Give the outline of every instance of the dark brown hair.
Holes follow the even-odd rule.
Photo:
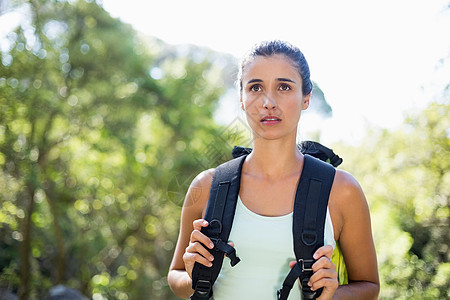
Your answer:
[[[263,56],[268,57],[273,55],[280,54],[284,55],[289,58],[297,69],[302,79],[302,91],[303,95],[308,95],[312,90],[312,83],[310,79],[310,73],[309,66],[303,54],[300,49],[287,42],[278,40],[272,41],[265,41],[257,44],[245,55],[241,61],[239,69],[238,78],[239,89],[242,93],[242,75],[246,66],[252,62],[257,56]]]

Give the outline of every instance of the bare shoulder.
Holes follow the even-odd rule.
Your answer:
[[[337,240],[345,223],[349,223],[350,219],[354,220],[356,216],[362,216],[368,214],[368,207],[366,199],[362,189],[360,185],[353,175],[343,170],[336,170],[336,173],[330,196],[329,206],[331,215],[335,229],[335,237]]]
[[[350,204],[354,201],[360,201],[361,196],[363,196],[363,192],[360,185],[353,175],[345,171],[341,170],[336,170],[335,178],[332,189],[332,192],[338,202],[344,202],[341,204]]]
[[[210,189],[215,169],[208,169],[198,174],[194,179],[190,185],[184,202],[183,209],[192,209],[201,212],[203,212],[206,207],[207,202],[209,197]]]

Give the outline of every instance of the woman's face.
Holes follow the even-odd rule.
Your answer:
[[[306,109],[309,105],[310,95],[303,96],[302,91],[302,80],[300,74],[290,59],[283,55],[279,54],[267,57],[258,56],[243,69],[242,81],[241,105],[245,111],[248,122],[253,131],[255,139],[262,138],[267,139],[292,138],[296,139],[298,124],[302,110]]]

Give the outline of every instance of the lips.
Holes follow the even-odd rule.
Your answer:
[[[274,116],[268,115],[270,116],[266,116],[261,119],[260,122],[266,125],[274,125],[279,123],[280,121],[281,123],[281,119],[275,116]]]

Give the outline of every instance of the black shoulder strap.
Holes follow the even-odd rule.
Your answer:
[[[307,284],[312,273],[312,266],[315,261],[313,255],[317,249],[324,245],[324,231],[328,202],[329,197],[335,174],[335,170],[333,166],[309,155],[305,155],[305,160],[301,176],[296,193],[293,214],[293,227],[294,247],[297,263],[285,279],[283,286],[278,292],[278,299],[287,299],[290,291],[298,278],[300,278],[302,285],[303,299],[314,299],[320,295],[321,290],[312,293]]]
[[[205,220],[209,221],[209,226],[202,228],[202,232],[210,238],[215,246],[210,252],[214,257],[214,262],[212,267],[207,267],[198,263],[195,263],[192,275],[192,287],[195,293],[189,298],[195,300],[204,299],[210,299],[212,295],[212,287],[221,269],[224,256],[224,252],[231,260],[232,267],[239,262],[239,258],[236,256],[235,249],[227,244],[233,222],[240,186],[240,182],[242,166],[246,155],[240,157],[227,162],[217,167],[214,174],[205,216]]]
[[[296,257],[301,258],[308,257],[312,257],[315,251],[324,244],[324,230],[328,201],[335,174],[335,168],[329,164],[324,162],[309,155],[305,155],[305,160],[300,182],[297,188],[294,207],[293,225],[294,241],[294,249]]]

